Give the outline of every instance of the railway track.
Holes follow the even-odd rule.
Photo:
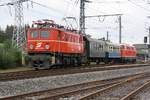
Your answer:
[[[107,80],[96,81],[84,83],[70,86],[64,87],[48,90],[37,92],[31,93],[15,96],[8,97],[4,98],[1,99],[3,100],[91,100],[91,98],[98,96],[99,93],[103,93],[108,90],[114,87],[116,87],[129,82],[136,81],[138,80],[147,78],[149,76],[150,78],[150,73],[143,73],[139,74],[130,76],[123,77]],[[125,100],[124,98],[123,100]]]
[[[141,90],[147,86],[150,85],[150,76],[147,77],[146,75],[145,77],[139,78],[133,78],[133,79],[131,78],[128,80],[123,81],[119,83],[114,84],[98,91],[91,93],[89,93],[89,94],[85,96],[80,98],[79,100],[99,100],[108,99],[112,100],[110,99],[117,100],[132,100],[132,97]]]
[[[0,73],[0,81],[9,81],[23,79],[35,78],[39,77],[52,76],[60,75],[69,74],[81,73],[88,72],[97,71],[112,70],[119,69],[132,68],[145,66],[149,66],[149,64],[129,64],[127,65],[95,65],[78,67],[74,67],[68,68],[70,67],[65,68],[61,68],[48,70],[41,70],[37,71],[33,70],[27,71],[14,72],[6,73]]]
[[[142,85],[136,89],[130,92],[125,96],[120,99],[123,100],[131,100],[129,99],[134,98],[134,96],[140,92],[142,92],[140,91],[144,89],[149,86],[150,86],[150,80],[146,82]]]

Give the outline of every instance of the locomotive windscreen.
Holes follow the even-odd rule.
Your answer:
[[[40,37],[43,38],[49,38],[50,36],[50,31],[41,31],[40,33]]]
[[[32,31],[31,31],[30,35],[31,33],[31,38],[38,38],[38,31],[34,31],[36,30]]]

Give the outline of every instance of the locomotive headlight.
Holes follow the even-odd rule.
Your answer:
[[[34,45],[30,44],[30,49],[34,49]]]
[[[45,49],[49,49],[50,46],[47,44],[45,45]]]

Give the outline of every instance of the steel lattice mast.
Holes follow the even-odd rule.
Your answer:
[[[79,25],[80,23],[80,28],[79,31],[80,29],[81,34],[85,34],[85,3],[90,3],[92,1],[86,0],[80,0],[80,18]]]
[[[87,0],[80,0],[80,23],[79,21],[80,25],[80,30],[81,34],[85,34],[85,1]]]
[[[15,19],[14,17],[15,21],[15,23],[14,27],[15,25],[13,33],[12,42],[13,46],[14,46],[20,49],[24,49],[22,48],[25,47],[26,33],[25,34],[24,21],[23,6],[23,4],[22,3],[30,0],[12,0],[12,4],[14,7],[15,13],[15,17],[14,15]]]

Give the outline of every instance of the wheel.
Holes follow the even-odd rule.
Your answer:
[[[96,60],[96,63],[97,65],[101,63],[100,62],[99,60]]]
[[[35,71],[38,71],[40,69],[38,68],[34,68]]]

